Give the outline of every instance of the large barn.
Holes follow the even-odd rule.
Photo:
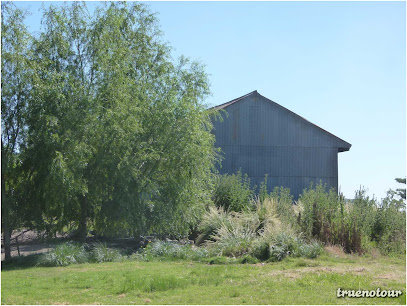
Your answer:
[[[338,191],[338,153],[348,151],[352,145],[328,132],[291,111],[259,94],[256,90],[248,94],[213,108],[219,110],[225,110],[228,114],[222,114],[223,121],[217,120],[213,122],[214,126],[213,132],[216,137],[216,146],[221,148],[224,159],[219,170],[221,174],[227,173],[232,174],[241,169],[242,173],[247,173],[253,185],[259,185],[264,179],[265,174],[268,174],[268,187],[270,191],[277,186],[289,187],[292,194],[296,200],[304,189],[309,187],[311,182],[317,183],[321,181],[329,188],[333,187]]]

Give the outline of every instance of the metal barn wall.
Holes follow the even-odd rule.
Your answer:
[[[291,192],[296,200],[304,188],[308,188],[311,182],[317,183],[321,180],[326,183],[328,188],[338,188],[338,148],[342,145],[341,140],[317,127],[277,104],[263,97],[256,92],[225,108],[228,115],[222,114],[223,122],[214,121],[214,133],[216,137],[216,147],[221,147],[225,158],[220,169],[220,173],[236,173],[239,168],[250,177],[252,184],[259,184],[264,179],[264,175],[268,173],[268,187],[271,191],[275,186],[282,186],[290,188]]]

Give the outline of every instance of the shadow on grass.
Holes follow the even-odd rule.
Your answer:
[[[1,262],[1,270],[4,271],[20,270],[25,269],[31,268],[36,266],[38,262],[40,257],[43,254],[31,254],[33,255],[11,257],[13,258],[6,260],[5,260]]]

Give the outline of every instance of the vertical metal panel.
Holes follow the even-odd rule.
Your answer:
[[[225,158],[219,173],[235,173],[240,169],[250,177],[252,184],[259,185],[265,174],[269,174],[268,187],[271,191],[275,186],[289,187],[296,200],[310,182],[318,183],[320,179],[329,188],[333,187],[337,189],[338,185],[338,161],[337,157],[338,151],[337,141],[330,135],[307,123],[301,118],[265,99],[259,95],[251,95],[238,102],[227,107],[228,116],[224,116],[224,122],[214,121],[214,133],[216,137],[216,146],[222,149]]]

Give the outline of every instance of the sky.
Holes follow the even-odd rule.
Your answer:
[[[262,95],[285,107],[353,145],[349,152],[339,153],[339,189],[348,198],[354,198],[354,191],[362,187],[367,189],[369,195],[381,199],[389,188],[395,189],[403,187],[393,179],[406,176],[406,2],[285,2],[144,2],[157,14],[165,40],[174,48],[173,53],[174,58],[184,55],[205,65],[210,81],[212,94],[205,102],[210,106],[223,103],[256,90]],[[14,2],[19,7],[29,8],[31,15],[26,20],[31,31],[39,31],[41,15],[38,9],[42,6],[42,2]],[[90,2],[90,12],[99,2]],[[46,7],[53,2],[44,2]]]

